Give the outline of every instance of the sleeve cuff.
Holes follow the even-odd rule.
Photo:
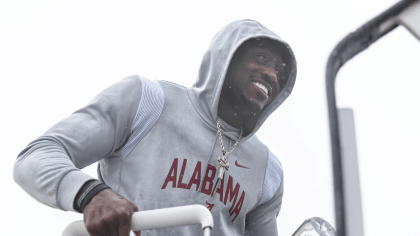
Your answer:
[[[59,208],[63,210],[68,211],[78,212],[73,206],[74,200],[77,194],[80,189],[87,181],[96,179],[79,170],[74,170],[67,173],[61,181],[58,188],[57,197],[57,203]]]

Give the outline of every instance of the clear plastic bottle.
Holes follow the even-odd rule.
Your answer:
[[[323,219],[319,217],[313,217],[305,220],[295,232],[292,236],[335,236],[337,235],[335,229],[328,222]]]

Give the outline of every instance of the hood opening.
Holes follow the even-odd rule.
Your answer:
[[[284,62],[285,66],[281,80],[283,84],[279,92],[269,104],[265,106],[252,132],[241,140],[244,141],[253,136],[272,112],[278,108],[286,99],[290,94],[295,83],[296,73],[296,61],[293,52],[288,44],[277,35],[258,22],[251,20],[240,20],[229,24],[220,30],[215,36],[203,57],[196,83],[191,87],[186,90],[197,112],[205,123],[216,130],[216,119],[218,111],[219,100],[226,74],[231,63],[231,59],[236,52],[240,53],[241,48],[245,47],[249,44],[257,44],[257,46],[272,47],[272,51],[276,51]],[[222,130],[223,133],[228,132],[228,137],[236,140],[239,135],[237,132],[230,132],[234,130]]]

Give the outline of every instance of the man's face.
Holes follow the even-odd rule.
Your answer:
[[[280,92],[281,88],[279,79],[281,75],[283,75],[285,65],[281,59],[280,56],[266,48],[252,47],[251,48],[245,49],[240,53],[235,53],[228,70],[223,87],[221,97],[223,99],[233,106],[242,108],[246,107],[252,112],[258,113],[263,110],[266,106],[272,102],[276,95]]]

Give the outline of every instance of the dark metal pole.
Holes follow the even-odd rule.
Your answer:
[[[336,222],[337,236],[346,236],[346,218],[343,179],[341,149],[336,102],[335,85],[335,80],[339,69],[350,59],[368,47],[378,39],[398,26],[397,22],[388,21],[418,0],[405,0],[399,2],[384,12],[368,22],[339,42],[330,55],[327,63],[326,74],[326,83],[327,97],[330,127],[330,133],[332,153],[332,161],[334,184],[335,212],[336,216]],[[389,24],[385,27],[379,28],[386,22]]]

